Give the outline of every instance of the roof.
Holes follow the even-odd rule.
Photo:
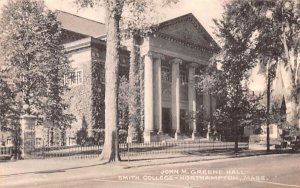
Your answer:
[[[106,30],[105,25],[104,23],[99,22],[85,18],[66,12],[59,10],[57,10],[57,18],[62,24],[62,28],[66,30],[72,31],[76,33],[78,33],[89,36],[96,37],[102,36],[106,34]]]
[[[218,49],[220,48],[213,38],[212,37],[203,26],[199,21],[192,13],[190,13],[177,17],[161,22],[158,26],[158,30],[160,30],[164,28],[164,27],[168,27],[170,25],[176,24],[176,23],[181,21],[184,20],[190,20],[192,22],[199,32],[200,33],[204,36],[206,40],[212,43],[216,49]]]
[[[66,30],[74,32],[80,34],[97,38],[101,37],[106,36],[106,28],[104,23],[99,22],[85,18],[66,12],[59,10],[57,10],[57,16],[58,20],[62,23],[62,28]],[[183,15],[166,21],[164,21],[158,24],[158,30],[160,30],[168,26],[169,26],[186,19],[190,20],[197,29],[205,39],[208,42],[213,44],[214,48],[218,49],[219,48],[217,44],[206,30],[192,13],[188,13],[190,14]]]

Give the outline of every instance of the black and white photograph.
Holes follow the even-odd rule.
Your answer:
[[[9,188],[201,188],[300,188],[300,0],[0,0],[0,187]]]

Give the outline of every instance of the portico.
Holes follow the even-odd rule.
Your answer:
[[[199,138],[199,131],[197,128],[196,116],[197,110],[197,104],[195,84],[195,77],[194,79],[196,68],[200,66],[196,63],[188,62],[176,57],[172,57],[155,52],[150,51],[144,55],[144,89],[145,93],[144,97],[145,117],[144,142],[149,142],[160,141],[170,136],[177,140],[179,140],[187,137],[189,132],[191,133],[191,138],[195,140]],[[163,117],[163,109],[171,111],[171,114],[168,121],[162,121],[167,117]],[[198,106],[204,104],[209,105],[210,103],[210,98],[202,98],[203,102]],[[189,118],[188,120],[183,118]]]
[[[213,40],[204,29],[199,22],[195,19],[193,15],[189,14],[182,17],[167,21],[161,24],[155,36],[151,36],[145,39],[142,49],[142,57],[144,66],[144,142],[160,141],[169,138],[173,138],[177,140],[188,138],[195,139],[199,139],[199,131],[197,125],[197,117],[196,119],[197,110],[200,106],[204,106],[208,115],[212,112],[211,97],[205,94],[197,93],[195,86],[195,75],[198,69],[201,69],[209,64],[209,59],[212,55],[213,49],[206,46],[215,44]]]

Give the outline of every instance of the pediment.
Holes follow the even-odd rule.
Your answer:
[[[215,41],[212,38],[204,28],[192,14],[188,14],[183,16],[164,22],[159,25],[158,32],[175,38],[184,41],[198,45],[204,46],[207,47],[215,47],[216,45]]]

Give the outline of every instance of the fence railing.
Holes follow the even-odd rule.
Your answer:
[[[101,154],[102,148],[103,146],[98,145],[88,146],[83,146],[78,145],[74,146],[58,146],[44,147],[40,147],[36,148],[32,155],[35,158],[44,158],[42,159],[49,158],[61,157],[74,158],[90,158],[97,157]]]
[[[228,142],[208,141],[204,142],[186,141],[183,141],[179,142],[162,142],[140,143],[133,143],[123,144],[124,146],[121,145],[120,149],[121,151],[121,157],[125,157],[143,155],[149,155],[166,154],[171,153],[169,154],[182,153],[188,153],[192,154],[193,153],[197,153],[207,151],[223,151],[230,150],[234,149],[234,142]],[[239,148],[242,149],[248,149],[248,143],[239,143]],[[129,145],[126,148],[125,145]],[[127,149],[127,151],[124,150]]]
[[[169,142],[160,142],[138,143],[123,143],[119,144],[119,150],[121,158],[125,160],[132,158],[141,156],[146,157],[150,157],[154,155],[165,154],[188,154],[215,151],[223,151],[230,150],[234,149],[234,142],[207,141],[171,141]],[[32,154],[34,158],[39,158],[44,159],[60,157],[61,158],[92,158],[97,157],[102,153],[103,145],[99,146],[75,146],[43,147],[36,148]],[[248,143],[239,143],[239,149],[248,149]]]

